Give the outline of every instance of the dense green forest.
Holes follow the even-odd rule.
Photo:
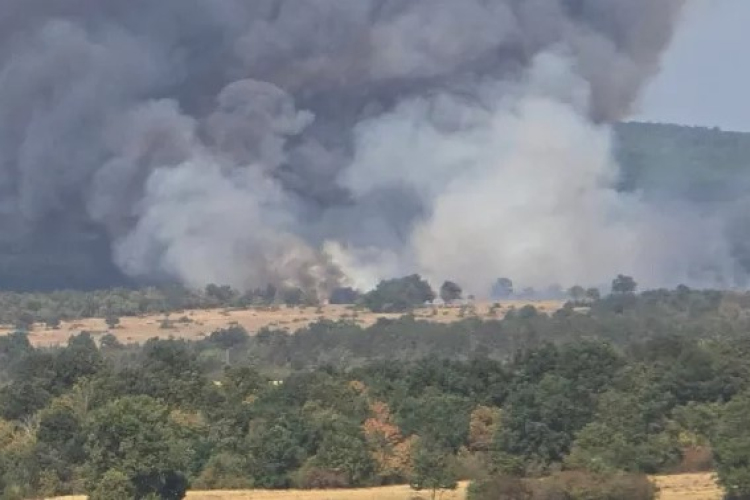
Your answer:
[[[659,196],[668,195],[676,199],[697,202],[724,202],[743,195],[750,179],[750,134],[725,131],[715,128],[694,127],[665,124],[637,123],[622,123],[615,126],[615,151],[622,174],[621,190],[639,190]]]
[[[266,329],[253,336],[238,328],[215,331],[200,341],[152,340],[143,345],[124,345],[107,335],[98,343],[85,333],[72,337],[66,346],[49,349],[33,348],[22,331],[0,339],[0,499],[16,499],[86,492],[92,499],[181,498],[186,488],[330,488],[405,483],[428,492],[454,487],[458,479],[471,479],[470,499],[649,499],[656,495],[644,474],[715,469],[732,498],[741,499],[750,494],[750,295],[680,288],[634,294],[625,279],[618,279],[611,295],[570,304],[549,317],[528,305],[494,321],[468,316],[454,324],[431,324],[408,316],[363,328],[346,321],[317,323],[294,334]]]

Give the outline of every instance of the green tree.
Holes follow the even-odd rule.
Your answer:
[[[364,298],[365,306],[375,312],[406,312],[416,307],[420,307],[426,303],[434,301],[435,295],[428,283],[416,274],[407,277],[382,281],[377,285],[376,289],[366,294]]]
[[[34,494],[32,487],[36,481],[39,470],[33,455],[34,447],[34,435],[22,430],[15,424],[0,420],[0,498],[11,500],[20,500],[24,498],[31,498]]]
[[[19,420],[32,415],[39,410],[46,406],[52,397],[49,391],[42,386],[38,381],[26,381],[20,380],[4,387],[0,388],[0,416],[7,419],[14,420]]]
[[[418,435],[443,448],[455,452],[468,441],[471,413],[473,409],[471,401],[467,398],[442,393],[434,388],[430,388],[419,397],[413,397],[405,398],[401,403],[397,416],[397,421],[405,435]]]
[[[611,289],[613,294],[630,294],[634,293],[637,289],[637,283],[632,277],[620,274],[612,281],[612,285]]]
[[[35,458],[40,468],[54,478],[56,483],[60,485],[68,484],[77,479],[77,468],[84,463],[86,456],[84,445],[86,439],[79,416],[64,400],[57,400],[38,414],[38,426],[36,435]],[[64,493],[60,490],[49,493]]]
[[[453,302],[461,299],[462,295],[462,290],[460,286],[455,283],[451,281],[445,281],[440,289],[440,296],[444,303],[449,304]]]
[[[141,365],[137,371],[128,374],[132,379],[130,386],[123,388],[130,393],[145,394],[165,401],[169,404],[175,404],[183,406],[193,406],[197,404],[207,380],[195,353],[188,342],[173,339],[163,340],[152,339],[146,342],[142,349],[142,357]]]
[[[128,479],[130,489],[137,499],[153,495],[166,500],[182,499],[187,489],[186,473],[191,457],[191,449],[179,436],[175,424],[170,420],[168,407],[147,396],[130,396],[115,400],[91,413],[86,429],[87,435],[86,449],[89,457],[86,463],[88,492],[93,494],[105,478],[117,482],[119,488],[123,486],[122,475]]]
[[[208,490],[239,489],[249,489],[255,487],[251,476],[250,478],[250,466],[248,457],[236,453],[224,452],[212,455],[202,468],[200,474],[190,486],[195,489]]]
[[[750,499],[750,427],[748,423],[748,415],[750,415],[750,394],[744,394],[733,398],[720,412],[717,430],[712,440],[718,478],[719,482],[727,491],[729,500],[745,500]]]
[[[346,476],[347,486],[360,487],[371,481],[375,471],[375,465],[363,436],[359,431],[359,427],[354,427],[352,432],[329,432],[324,436],[313,461],[315,465],[321,469],[337,472]]]
[[[593,288],[588,288],[585,293],[587,299],[593,302],[599,301],[601,297],[601,293],[599,289],[597,288],[591,287]]]
[[[123,345],[116,336],[110,333],[107,333],[100,338],[100,347],[104,350],[111,350],[120,349],[124,347]]]
[[[493,298],[498,299],[505,299],[513,295],[514,289],[513,282],[508,278],[499,278],[493,286],[491,294]]]
[[[569,450],[575,435],[589,420],[593,411],[587,392],[579,387],[575,382],[551,373],[546,375],[536,384],[523,384],[511,393],[504,409],[502,425],[497,437],[497,453],[495,459],[498,464],[506,463],[509,457],[518,457],[525,465],[545,467],[554,462],[560,462]],[[512,473],[517,470],[505,470]]]
[[[217,330],[211,333],[207,340],[209,342],[216,345],[222,349],[233,349],[242,344],[246,343],[249,338],[248,332],[242,327],[238,325],[234,325],[223,329]]]
[[[103,358],[91,335],[85,332],[70,338],[66,347],[58,352],[53,362],[53,368],[55,372],[54,383],[56,393],[60,393],[64,389],[71,387],[81,378],[95,375],[103,367]]]
[[[120,323],[120,318],[117,316],[112,314],[108,314],[105,319],[105,322],[109,329],[114,329],[118,327]]]
[[[61,323],[61,319],[59,315],[54,313],[49,313],[51,314],[46,315],[44,319],[45,326],[49,329],[56,329],[60,327]]]
[[[126,474],[120,471],[112,469],[105,472],[94,489],[89,495],[89,500],[131,500],[134,498],[138,498],[138,494]]]
[[[575,301],[580,301],[586,298],[586,290],[579,285],[572,286],[567,292],[568,296]]]
[[[14,326],[17,330],[25,332],[31,331],[34,325],[35,319],[34,315],[27,311],[23,311],[15,318],[14,322]]]
[[[303,441],[305,437],[292,422],[282,417],[273,423],[258,422],[251,431],[248,440],[249,449],[256,463],[253,473],[256,486],[262,488],[288,488],[291,484],[291,479],[289,474],[300,466],[306,457]]]
[[[410,482],[411,487],[418,491],[429,490],[433,500],[437,497],[437,493],[442,490],[456,490],[458,480],[450,451],[443,448],[423,438],[418,441],[413,458],[413,473]]]
[[[632,472],[656,473],[679,463],[681,456],[681,449],[675,432],[666,425],[664,407],[653,414],[650,410],[653,404],[645,394],[633,394],[616,391],[610,391],[601,397],[595,418],[578,433],[570,455],[566,460],[570,467],[598,472],[610,472],[620,470]]]

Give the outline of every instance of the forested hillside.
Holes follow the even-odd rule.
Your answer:
[[[627,190],[642,189],[649,192],[697,202],[709,202],[722,201],[743,195],[750,182],[750,134],[698,127],[663,124],[637,123],[622,123],[615,126],[616,155],[622,171],[622,188]]]
[[[548,317],[529,305],[495,321],[472,318],[443,326],[407,317],[363,329],[346,321],[318,323],[295,334],[267,329],[252,337],[239,328],[213,332],[201,341],[153,340],[143,345],[124,345],[109,335],[98,344],[87,334],[76,335],[64,348],[34,349],[22,332],[0,339],[0,491],[4,500],[87,492],[91,499],[181,498],[186,488],[329,488],[407,483],[428,493],[454,487],[459,479],[473,479],[469,499],[652,499],[655,493],[644,474],[717,469],[722,484],[739,496],[750,493],[750,429],[746,424],[750,400],[750,295],[682,288],[636,294],[623,290],[598,300],[584,299]]]

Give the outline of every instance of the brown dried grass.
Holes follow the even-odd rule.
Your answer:
[[[262,490],[195,492],[188,492],[187,500],[410,500],[418,498],[430,499],[429,492],[415,492],[407,486],[394,486],[377,488],[333,490],[286,490],[270,491]],[[660,489],[659,500],[721,500],[723,491],[718,487],[712,474],[707,473],[660,476],[652,478]],[[467,483],[460,483],[458,490],[442,492],[441,500],[461,500],[465,498]],[[86,500],[86,496],[59,497],[53,500]]]
[[[353,310],[351,306],[337,305],[328,305],[320,308],[314,307],[301,308],[297,307],[255,308],[240,310],[215,309],[186,311],[173,313],[168,316],[173,327],[166,329],[160,327],[166,315],[154,315],[138,317],[122,317],[118,327],[109,331],[103,318],[90,318],[61,323],[60,328],[48,329],[42,324],[36,324],[28,336],[32,344],[38,346],[51,346],[64,344],[69,337],[86,330],[96,337],[112,332],[122,343],[142,343],[151,338],[166,338],[170,337],[195,340],[216,330],[238,324],[252,334],[265,327],[272,327],[294,332],[321,319],[336,321],[344,319],[365,327],[373,324],[380,318],[400,318],[403,314],[385,314]],[[494,317],[490,312],[493,302],[480,302],[470,306],[451,306],[422,308],[413,312],[416,318],[439,323],[448,323],[472,316],[488,319],[495,317],[500,318],[512,307],[518,308],[531,304],[543,313],[551,313],[563,306],[561,301],[503,301]],[[13,329],[10,325],[0,326],[0,335],[8,335]],[[184,323],[179,321],[184,315],[191,321]]]

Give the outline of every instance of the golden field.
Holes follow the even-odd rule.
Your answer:
[[[86,330],[96,337],[112,332],[123,343],[141,343],[153,337],[168,338],[198,339],[216,330],[235,324],[240,325],[252,334],[265,327],[284,329],[293,332],[321,319],[337,321],[343,319],[365,326],[373,325],[379,318],[399,318],[402,314],[384,314],[355,309],[350,306],[329,305],[321,307],[298,307],[256,308],[237,310],[214,309],[185,311],[170,314],[120,318],[120,326],[109,331],[103,318],[93,318],[62,322],[59,328],[49,329],[42,324],[36,324],[28,337],[35,346],[51,346],[65,343],[69,337]],[[491,302],[482,302],[467,306],[433,307],[418,309],[413,314],[418,318],[438,322],[452,322],[471,314],[484,318],[490,318]],[[546,313],[554,312],[562,306],[561,301],[503,301],[495,314],[499,318],[512,307],[518,308],[529,304]],[[12,325],[0,326],[0,335],[5,335],[12,331]],[[161,326],[166,318],[172,326],[166,329]]]
[[[189,492],[186,497],[187,500],[410,500],[414,498],[421,498],[428,499],[431,495],[424,491],[422,495],[407,486],[392,486],[388,487],[344,490],[282,490],[270,491],[262,490],[195,492]],[[462,483],[457,490],[443,492],[439,499],[443,500],[464,500],[466,491],[466,484]],[[86,496],[68,496],[66,497],[59,497],[49,500],[86,500]]]
[[[661,493],[659,497],[662,500],[721,500],[723,496],[723,492],[716,483],[713,474],[707,473],[698,473],[694,474],[684,474],[678,475],[660,476],[653,478],[655,483],[659,486]]]
[[[232,491],[190,492],[187,496],[187,500],[410,500],[416,498],[429,498],[430,494],[424,491],[421,495],[407,486],[388,487],[351,490],[312,490],[308,491],[292,490],[268,491]],[[721,500],[722,492],[714,481],[712,475],[706,473],[654,477],[654,481],[660,488],[659,500]],[[440,496],[440,500],[464,500],[467,483],[462,483],[456,491],[446,491]],[[70,496],[68,497],[59,497],[53,500],[86,500],[85,496]]]

